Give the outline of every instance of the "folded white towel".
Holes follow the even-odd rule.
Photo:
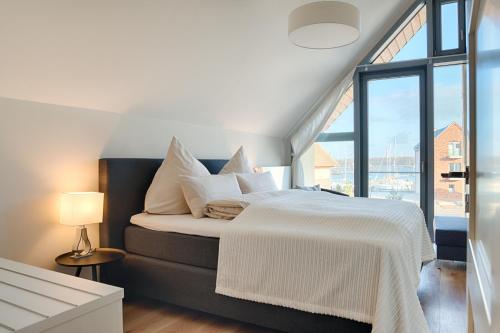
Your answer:
[[[249,204],[249,203],[245,201],[231,200],[215,200],[208,203],[205,207],[203,213],[208,216],[214,218],[220,219],[231,220],[240,214]]]

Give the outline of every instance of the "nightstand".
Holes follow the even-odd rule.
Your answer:
[[[99,248],[94,251],[92,255],[90,256],[79,258],[70,258],[73,252],[69,252],[62,254],[55,258],[56,263],[62,266],[72,267],[76,267],[75,276],[80,276],[81,271],[83,267],[91,267],[92,271],[92,280],[98,281],[97,272],[97,266],[101,266],[115,262],[121,261],[125,256],[125,252],[121,250],[117,249],[109,248]]]

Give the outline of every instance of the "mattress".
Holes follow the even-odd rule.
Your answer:
[[[213,269],[217,269],[219,241],[219,238],[208,237],[178,233],[151,230],[141,227],[132,225],[125,228],[124,238],[125,248],[127,252],[143,256],[199,267]]]
[[[217,269],[219,240],[218,238],[222,229],[228,222],[221,221],[209,218],[195,219],[190,214],[182,215],[152,215],[143,213],[135,215],[131,218],[132,225],[125,228],[124,240],[126,252],[149,257],[194,266],[212,269]]]
[[[161,215],[142,213],[131,217],[131,223],[150,230],[168,232],[173,232],[185,234],[219,238],[222,231],[231,221],[210,218],[209,217],[196,219],[191,214],[177,215]]]

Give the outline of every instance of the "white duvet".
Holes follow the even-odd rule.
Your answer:
[[[228,296],[288,307],[310,312],[333,315],[371,324],[373,333],[406,332],[429,332],[417,295],[421,263],[436,258],[426,227],[422,211],[415,204],[399,201],[344,197],[323,192],[283,191],[274,196],[254,202],[248,207],[223,230],[220,237],[216,292]]]

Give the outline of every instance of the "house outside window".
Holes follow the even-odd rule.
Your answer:
[[[449,215],[460,216],[460,212],[463,211],[463,203],[464,187],[465,183],[463,179],[450,179],[440,177],[441,173],[446,173],[452,171],[463,171],[464,167],[464,160],[462,156],[458,159],[455,157],[450,157],[450,153],[454,154],[461,151],[461,143],[464,139],[463,128],[457,122],[452,122],[446,126],[434,130],[434,171],[436,176],[434,179],[434,190],[435,210],[438,215]],[[415,145],[415,160],[419,160],[420,156],[420,144]]]

